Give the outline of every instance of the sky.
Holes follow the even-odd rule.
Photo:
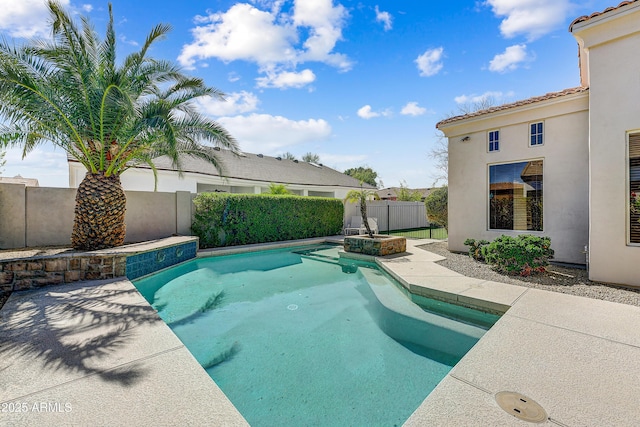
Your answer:
[[[242,151],[273,156],[289,152],[300,158],[307,152],[318,154],[322,164],[341,171],[360,166],[373,168],[383,188],[405,184],[411,188],[431,187],[437,174],[430,153],[438,141],[436,123],[488,98],[494,106],[580,85],[576,42],[567,27],[574,19],[618,4],[618,0],[493,0],[479,1],[381,0],[377,1],[337,0],[264,0],[226,1],[112,0],[119,58],[138,50],[152,27],[159,23],[169,23],[173,29],[167,38],[154,46],[151,56],[180,63],[185,72],[198,77],[226,94],[226,101],[203,99],[197,103],[202,112],[224,126],[238,141]],[[68,187],[67,154],[45,143],[22,159],[22,150],[8,148],[2,173],[4,177],[20,176],[38,179],[40,186]],[[34,37],[49,37],[48,16],[44,0],[0,0],[0,36],[22,43]],[[102,37],[108,17],[107,2],[83,2],[60,0],[75,16],[88,16]]]

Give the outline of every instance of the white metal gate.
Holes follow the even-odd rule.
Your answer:
[[[371,201],[367,202],[367,216],[371,218],[376,218],[378,226],[380,232],[421,228],[429,227],[429,222],[427,221],[426,208],[423,202],[412,202],[386,201]],[[352,216],[360,216],[360,204],[347,203],[345,206],[345,224],[350,222]]]

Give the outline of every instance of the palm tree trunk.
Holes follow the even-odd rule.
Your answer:
[[[75,249],[86,250],[92,250],[108,248],[122,245],[125,237],[125,223],[126,197],[121,185],[119,176],[114,175],[107,177],[100,173],[93,174],[88,172],[77,189],[74,224],[71,240],[72,245]]]
[[[368,223],[367,210],[366,199],[362,201],[361,202],[360,207],[361,215],[365,228],[370,238],[373,238],[373,234]]]

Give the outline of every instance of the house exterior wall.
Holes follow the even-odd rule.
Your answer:
[[[266,182],[213,176],[194,173],[183,173],[182,178],[175,171],[158,170],[157,192],[166,192],[187,191],[193,193],[218,190],[231,193],[246,194],[255,194],[268,193],[270,182]],[[276,182],[275,184],[284,184],[292,193],[303,196],[312,196],[329,197],[343,199],[350,190],[359,190],[359,187],[348,188],[335,186],[307,185],[302,185]],[[121,181],[123,188],[127,191],[154,191],[154,179],[151,170],[131,168],[121,175]],[[71,188],[77,188],[85,175],[86,170],[79,162],[69,162],[69,184]]]
[[[588,244],[588,93],[580,93],[449,123],[439,126],[449,139],[449,250],[463,252],[469,249],[462,243],[468,238],[492,240],[503,234],[509,235],[530,234],[550,237],[557,262],[585,263],[584,247]],[[489,230],[489,165],[543,159],[543,231]],[[544,145],[529,147],[529,124],[544,121]],[[500,151],[488,153],[487,131],[500,129]],[[466,141],[460,141],[466,137],[470,138]]]
[[[572,32],[586,51],[589,59],[590,101],[590,234],[589,248],[590,262],[589,276],[591,280],[640,286],[640,274],[638,267],[640,260],[640,246],[628,244],[629,207],[627,133],[640,130],[640,57],[637,53],[640,45],[640,5],[629,5],[573,26]]]

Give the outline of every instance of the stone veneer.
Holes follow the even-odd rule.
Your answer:
[[[398,253],[402,253],[406,251],[406,237],[395,236],[375,235],[373,239],[365,235],[361,236],[345,236],[344,241],[344,248],[346,252],[359,253],[376,256],[384,256]]]
[[[104,256],[70,256],[62,257],[17,259],[0,262],[0,292],[6,292],[30,289],[43,286],[74,282],[84,280],[97,280],[125,276],[126,270],[126,255],[117,256],[108,255]]]
[[[8,259],[0,261],[0,294],[15,291],[31,289],[45,286],[87,280],[98,280],[126,276],[131,280],[195,257],[198,246],[198,239],[194,237],[172,237],[149,242],[135,244],[104,250],[85,252],[73,252],[55,255]]]

